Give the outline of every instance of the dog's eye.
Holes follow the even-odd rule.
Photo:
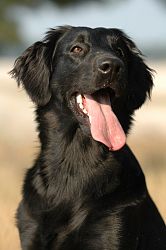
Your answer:
[[[117,54],[121,57],[124,57],[124,53],[122,49],[119,47],[117,47],[116,50]]]
[[[78,54],[84,50],[79,46],[74,46],[71,50],[72,53]]]

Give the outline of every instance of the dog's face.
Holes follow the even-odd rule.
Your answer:
[[[50,101],[59,103],[59,105],[65,106],[65,110],[83,127],[90,127],[92,137],[96,140],[101,142],[113,150],[117,150],[123,146],[125,142],[125,135],[124,131],[127,132],[133,111],[141,106],[150,92],[152,85],[152,79],[149,68],[143,62],[140,52],[135,45],[122,31],[115,29],[98,28],[94,29],[83,27],[63,27],[56,30],[50,30],[43,42],[37,42],[25,51],[23,55],[17,59],[15,66],[12,72],[18,81],[22,83],[34,102],[38,105],[47,105]]]
[[[127,77],[127,65],[126,63],[127,55],[125,56],[127,49],[123,40],[117,37],[116,33],[112,30],[103,29],[99,28],[98,29],[78,28],[74,28],[69,32],[67,32],[64,36],[59,42],[57,46],[56,51],[54,55],[53,72],[51,83],[59,85],[59,81],[63,86],[64,90],[69,96],[76,94],[92,94],[98,90],[108,88],[109,91],[114,90],[116,95],[123,88],[124,82],[123,82]]]

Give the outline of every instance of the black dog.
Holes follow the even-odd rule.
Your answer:
[[[40,153],[33,167],[27,171],[23,189],[23,199],[18,209],[17,217],[22,249],[27,250],[144,250],[166,250],[166,232],[164,223],[161,218],[147,191],[144,176],[137,161],[125,142],[131,124],[134,111],[139,108],[150,95],[153,83],[150,68],[145,65],[140,52],[132,41],[121,31],[117,29],[74,27],[67,27],[50,30],[44,40],[36,43],[30,47],[16,60],[14,68],[11,72],[18,82],[23,85],[30,97],[36,104],[37,108],[36,112],[41,146]]]

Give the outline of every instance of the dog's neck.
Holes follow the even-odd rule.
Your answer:
[[[41,170],[44,176],[49,179],[50,187],[48,187],[56,196],[56,201],[60,197],[68,199],[75,196],[79,196],[83,192],[89,192],[88,190],[84,190],[84,187],[88,187],[92,195],[97,193],[99,195],[106,191],[108,183],[113,180],[112,184],[109,188],[114,190],[118,183],[118,176],[119,168],[118,163],[116,160],[106,147],[101,145],[93,140],[90,136],[86,136],[78,124],[76,125],[74,120],[68,120],[67,124],[65,121],[65,115],[62,114],[63,117],[57,117],[53,110],[38,110],[37,113],[38,114],[39,130],[40,131],[39,135],[41,143],[41,152],[38,161],[43,163]],[[100,179],[100,183],[98,183],[98,179]],[[59,190],[55,190],[57,186]]]
[[[41,150],[34,166],[31,171],[33,172],[33,179],[31,175],[32,188],[35,190],[37,195],[43,197],[43,203],[41,210],[64,207],[64,203],[68,206],[75,206],[72,204],[78,204],[78,201],[82,201],[80,205],[81,207],[82,202],[86,204],[92,201],[102,198],[107,200],[107,194],[110,198],[116,194],[116,201],[130,199],[130,191],[128,190],[140,189],[140,194],[142,197],[142,189],[140,188],[144,179],[138,163],[134,156],[128,147],[124,146],[120,151],[115,152],[111,152],[99,143],[95,142],[90,136],[85,136],[78,124],[75,124],[76,121],[68,118],[68,124],[65,120],[65,113],[60,117],[55,116],[58,113],[51,108],[42,108],[37,110],[37,120],[39,124],[39,136],[41,143]],[[25,186],[30,184],[25,181]],[[25,195],[30,196],[25,191]],[[123,193],[123,197],[121,197],[120,193]]]

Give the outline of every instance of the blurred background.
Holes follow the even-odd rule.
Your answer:
[[[15,225],[15,211],[21,196],[21,188],[25,170],[32,165],[33,160],[38,151],[38,142],[36,130],[36,125],[34,121],[34,107],[23,90],[17,88],[17,83],[7,74],[12,68],[15,59],[24,50],[34,42],[43,38],[44,33],[51,27],[68,24],[68,25],[97,27],[97,26],[121,28],[133,39],[146,57],[145,58],[148,65],[156,71],[154,75],[154,88],[151,102],[147,102],[141,109],[136,112],[135,119],[135,124],[129,137],[128,142],[138,159],[142,167],[145,174],[149,191],[163,217],[166,221],[166,118],[166,8],[166,0],[98,0],[94,1],[82,0],[54,0],[50,1],[38,0],[1,0],[0,3],[0,223],[1,227],[0,234],[0,249],[7,250],[20,249],[18,235]]]

